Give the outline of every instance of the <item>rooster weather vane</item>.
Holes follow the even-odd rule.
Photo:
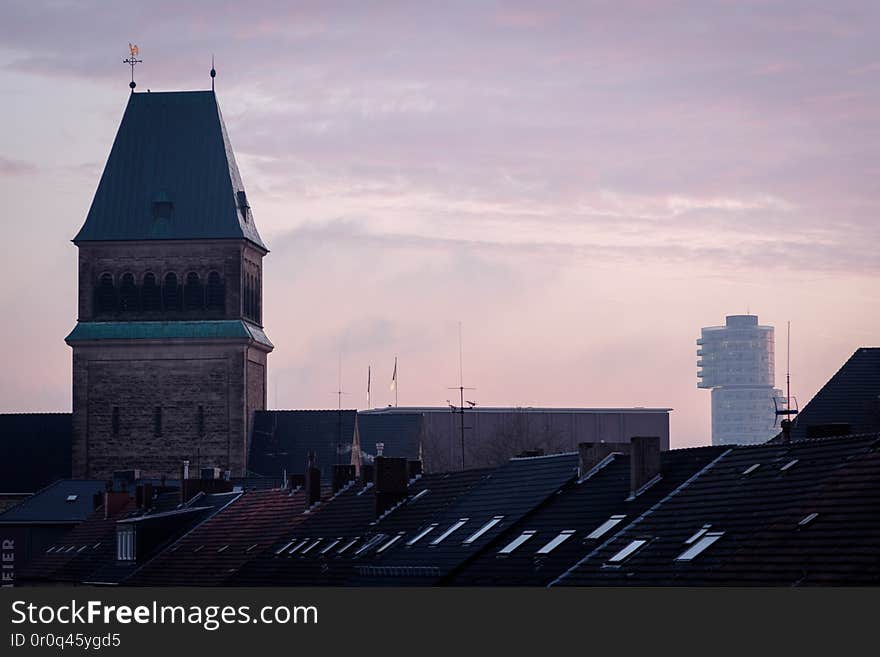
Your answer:
[[[134,69],[135,65],[142,62],[142,60],[138,59],[139,49],[137,45],[133,45],[129,42],[128,46],[129,46],[130,53],[129,57],[124,60],[124,63],[129,64],[131,68],[131,81],[129,85],[133,93],[136,86],[134,79]]]

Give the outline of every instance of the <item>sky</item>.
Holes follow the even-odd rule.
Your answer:
[[[340,354],[344,406],[366,408],[367,367],[373,366],[373,407],[394,402],[389,386],[395,355],[399,361],[399,405],[444,405],[459,382],[459,325],[461,321],[464,384],[476,388],[469,397],[484,406],[672,407],[671,440],[676,447],[709,444],[709,391],[696,389],[696,341],[702,326],[723,324],[725,315],[751,312],[777,328],[777,385],[785,379],[785,322],[792,324],[791,389],[803,405],[858,347],[880,345],[880,248],[880,52],[876,47],[880,10],[877,2],[403,2],[160,2],[130,3],[11,0],[0,6],[0,187],[5,243],[0,294],[5,367],[0,368],[0,412],[71,410],[71,352],[62,340],[76,323],[76,249],[70,241],[84,221],[129,94],[128,42],[139,45],[138,90],[205,89],[213,53],[218,97],[257,225],[271,251],[264,261],[264,325],[276,348],[269,358],[270,408],[336,408]]]

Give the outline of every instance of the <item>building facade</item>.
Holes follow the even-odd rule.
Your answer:
[[[725,326],[704,327],[697,342],[698,387],[711,389],[712,444],[751,444],[764,442],[776,435],[774,399],[780,399],[783,393],[775,387],[774,327],[758,325],[758,317],[754,315],[732,315],[726,317]]]
[[[78,323],[66,339],[73,351],[73,476],[78,477],[107,477],[117,470],[138,468],[144,476],[176,476],[184,459],[194,467],[219,467],[239,476],[245,472],[252,412],[266,407],[266,357],[273,347],[262,328],[262,258],[269,252],[257,232],[214,92],[132,93],[85,223],[73,241],[79,250]]]

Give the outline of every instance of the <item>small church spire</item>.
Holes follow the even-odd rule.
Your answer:
[[[134,69],[135,65],[142,62],[142,60],[138,59],[139,49],[137,45],[132,45],[129,41],[130,56],[124,60],[124,63],[129,64],[131,68],[131,81],[129,85],[132,92],[133,92],[136,86],[136,82],[134,80]]]
[[[214,56],[212,52],[212,64],[210,72],[212,91],[214,91],[214,80],[216,76],[216,71],[214,67]]]

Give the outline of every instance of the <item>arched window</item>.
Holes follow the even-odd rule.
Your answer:
[[[208,274],[207,289],[207,307],[211,310],[224,310],[225,306],[225,292],[224,285],[218,272],[213,271]]]
[[[185,308],[189,310],[199,309],[203,308],[204,304],[203,292],[200,278],[196,272],[189,272],[187,275],[184,290],[184,296]]]
[[[143,310],[148,311],[157,311],[161,309],[161,296],[159,287],[154,274],[149,272],[144,275],[141,296],[142,300]]]
[[[116,310],[116,291],[114,285],[113,278],[110,273],[105,273],[100,276],[97,291],[97,308],[98,312],[112,312]]]
[[[166,310],[180,309],[180,293],[176,273],[168,272],[165,277],[163,287],[163,305]]]
[[[132,311],[137,309],[138,301],[138,292],[133,274],[129,273],[125,273],[122,277],[120,285],[119,298],[119,306],[121,311]]]
[[[244,296],[243,313],[246,317],[250,317],[250,279],[249,275],[245,272],[244,279]]]

